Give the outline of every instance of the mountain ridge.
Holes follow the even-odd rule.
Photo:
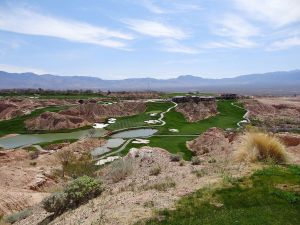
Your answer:
[[[294,70],[290,71],[279,71],[260,74],[256,74],[242,75],[231,78],[207,78],[191,75],[182,75],[175,78],[166,79],[146,78],[129,78],[121,80],[110,80],[89,76],[63,76],[48,74],[38,75],[30,72],[24,73],[9,73],[4,71],[0,71],[0,89],[27,88],[38,88],[58,90],[69,89],[94,89],[106,91],[108,90],[115,91],[144,91],[148,90],[157,91],[199,91],[222,92],[232,92],[246,94],[300,94],[300,70]]]

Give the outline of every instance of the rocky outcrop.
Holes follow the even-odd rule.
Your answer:
[[[145,103],[139,102],[123,102],[110,105],[103,105],[94,103],[90,103],[82,104],[78,106],[67,109],[58,113],[46,112],[35,118],[28,120],[25,122],[27,129],[32,130],[49,130],[72,129],[82,127],[96,122],[100,122],[109,117],[113,117],[128,116],[133,115],[144,112],[146,108]]]
[[[145,103],[139,102],[119,102],[121,103],[110,104],[112,105],[107,105],[91,103],[83,104],[77,107],[74,107],[63,111],[59,113],[61,114],[71,116],[77,116],[85,119],[90,122],[99,122],[108,117],[113,117],[128,116],[137,114],[145,111],[146,107]]]
[[[202,155],[213,152],[218,152],[227,151],[230,147],[230,140],[232,137],[229,138],[222,129],[214,127],[209,129],[205,132],[195,139],[187,142],[187,147],[197,155]]]
[[[191,102],[179,103],[178,104],[177,108],[176,106],[176,111],[182,113],[186,119],[186,120],[190,122],[194,122],[205,119],[209,117],[217,114],[217,106],[215,101],[209,101],[205,102],[205,101],[197,103],[190,101]]]
[[[34,110],[41,107],[51,106],[60,105],[65,105],[70,104],[70,102],[63,100],[47,100],[31,99],[25,98],[23,99],[14,98],[10,99],[6,99],[0,100],[0,120],[8,120],[14,118],[18,116],[22,116],[24,115],[29,114]]]
[[[68,129],[72,129],[82,127],[90,124],[91,123],[84,119],[77,116],[64,115],[59,113],[50,112],[46,112],[35,118],[28,120],[25,122],[26,126],[27,129],[32,130],[55,130]]]
[[[250,120],[254,122],[256,126],[260,126],[272,131],[289,131],[295,129],[299,129],[300,125],[300,98],[294,98],[293,101],[289,99],[281,98],[274,99],[270,98],[260,98],[256,99],[243,100],[245,108],[249,111]]]

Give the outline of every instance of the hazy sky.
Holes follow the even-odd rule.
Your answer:
[[[146,77],[166,78],[189,74],[207,77],[228,77],[243,74],[272,71],[300,69],[300,0],[141,0],[0,0],[0,70],[12,72],[32,71],[40,74],[45,73],[64,75],[84,75],[95,76],[107,79],[118,79],[132,77]]]

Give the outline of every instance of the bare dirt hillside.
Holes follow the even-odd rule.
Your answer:
[[[49,106],[62,105],[66,105],[72,103],[64,100],[44,100],[24,98],[12,98],[10,99],[4,99],[0,100],[0,120],[6,120],[11,119],[15,117],[24,115],[29,114],[34,110],[38,108]]]
[[[17,149],[15,150],[6,150],[0,151],[0,215],[15,212],[34,205],[38,203],[52,191],[62,185],[62,181],[53,176],[53,171],[60,168],[60,164],[56,156],[56,151],[51,151],[39,152],[38,158],[31,159],[31,153],[23,149]],[[64,147],[60,151],[68,149],[80,154],[84,152],[89,152],[93,149],[104,144],[104,140],[94,139],[85,139],[76,142]]]
[[[259,124],[256,124],[265,128],[275,130],[273,131],[300,129],[300,97],[284,97],[272,98],[262,97],[260,98],[242,100],[245,106],[249,112],[250,120]]]
[[[173,207],[175,202],[181,197],[198,189],[218,182],[222,179],[222,175],[225,171],[234,175],[239,176],[249,172],[249,170],[239,165],[227,162],[226,157],[230,155],[216,154],[217,161],[210,162],[211,156],[202,156],[200,165],[194,165],[190,162],[174,162],[170,160],[170,153],[160,148],[142,147],[144,148],[132,150],[125,158],[125,162],[131,163],[132,167],[131,173],[123,179],[119,180],[115,180],[115,176],[112,175],[114,170],[114,164],[109,165],[102,170],[99,175],[105,186],[105,191],[101,196],[90,201],[86,204],[74,210],[64,213],[49,224],[87,224],[116,225],[126,225],[133,224],[139,220],[152,217],[154,210]],[[37,224],[45,219],[48,215],[42,208],[38,208],[33,215],[18,223],[23,225],[28,224]],[[154,175],[152,171],[156,168],[160,168],[160,172]]]
[[[62,111],[58,113],[52,113],[48,112],[44,113],[37,117],[26,121],[26,125],[27,129],[32,130],[50,130],[69,129],[76,128],[92,124],[93,123],[102,121],[108,117],[113,117],[128,116],[133,115],[144,112],[146,108],[145,103],[139,102],[122,102],[109,105],[105,105],[94,103],[88,103],[79,105]]]
[[[217,107],[216,102],[212,101],[213,102],[201,102],[197,103],[190,101],[192,102],[181,103],[180,102],[176,108],[176,111],[182,113],[188,122],[195,122],[209,117],[217,114]]]
[[[53,220],[50,224],[84,224],[88,225],[92,224],[111,225],[129,225],[152,216],[155,210],[174,207],[175,202],[180,198],[185,195],[206,186],[220,182],[225,175],[237,177],[246,175],[255,169],[260,168],[259,164],[236,163],[232,157],[234,153],[238,148],[240,141],[241,134],[231,133],[227,133],[217,128],[212,128],[187,144],[198,156],[200,160],[200,164],[195,164],[185,161],[173,161],[170,153],[160,148],[144,147],[137,149],[132,149],[127,156],[123,159],[129,169],[127,175],[120,177],[114,173],[117,167],[114,163],[108,165],[102,168],[99,172],[99,177],[103,182],[105,190],[101,195],[76,209],[68,211]],[[286,145],[290,157],[293,158],[291,162],[296,163],[300,163],[300,135],[285,133],[277,134]],[[22,225],[33,225],[38,224],[50,216],[39,204],[34,210],[34,214],[15,224]],[[210,203],[216,205],[221,204],[217,200]]]

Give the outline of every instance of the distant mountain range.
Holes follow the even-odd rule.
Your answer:
[[[292,70],[294,71],[282,72],[273,72],[261,74],[254,74],[238,76],[233,78],[214,79],[210,79],[189,75],[185,75],[170,79],[139,78],[135,78],[120,80],[106,80],[94,77],[82,76],[60,76],[47,74],[43,75],[37,75],[33,73],[11,73],[0,71],[0,89],[23,88],[38,88],[59,90],[72,89],[95,89],[105,91],[109,90],[112,91],[167,91],[165,92],[178,91],[223,92],[231,92],[245,94],[300,94],[300,70]]]

